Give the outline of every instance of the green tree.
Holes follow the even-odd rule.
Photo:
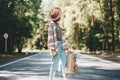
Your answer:
[[[116,10],[118,18],[117,19],[117,24],[118,28],[117,26],[118,32],[118,49],[120,49],[120,7],[119,3],[120,5],[120,0],[116,0],[116,6],[117,12]]]
[[[0,14],[0,33],[2,36],[5,32],[9,34],[8,43],[8,49],[9,51],[7,52],[15,51],[17,47],[19,53],[20,52],[21,52],[23,47],[30,37],[31,39],[32,37],[35,33],[36,28],[38,27],[39,19],[37,16],[39,7],[41,2],[41,0],[14,0],[16,1],[10,0],[1,0],[0,3],[0,11],[3,11]],[[2,43],[1,46],[4,46],[4,40],[1,36],[1,40],[0,42]],[[3,52],[4,52],[4,48],[0,51]]]
[[[44,15],[48,15],[48,11],[53,7],[56,6],[61,8],[63,13],[61,19],[61,25],[64,30],[65,34],[66,37],[69,42],[70,47],[76,49],[84,49],[84,48],[91,51],[99,50],[108,51],[115,51],[119,48],[116,48],[119,46],[118,42],[120,42],[120,37],[118,37],[120,34],[120,28],[118,27],[120,22],[120,17],[119,13],[120,13],[119,7],[120,9],[119,2],[120,4],[119,0],[74,0],[54,0],[52,1],[50,0],[46,5],[44,4],[45,7],[42,7],[44,14]],[[76,23],[80,25],[77,27],[76,27]],[[44,17],[46,21],[47,18],[48,17]],[[42,23],[46,24],[45,22]]]

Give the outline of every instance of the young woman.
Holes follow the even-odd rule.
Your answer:
[[[51,11],[50,9],[49,16],[50,22],[48,28],[48,47],[50,50],[50,51],[52,58],[52,63],[50,69],[49,80],[54,80],[55,76],[55,73],[57,69],[58,71],[58,66],[59,60],[61,61],[61,65],[62,73],[64,80],[66,80],[65,66],[66,64],[66,54],[65,50],[69,49],[68,48],[67,43],[65,39],[62,34],[61,29],[58,22],[60,20],[62,12],[60,8],[56,7],[54,7]]]

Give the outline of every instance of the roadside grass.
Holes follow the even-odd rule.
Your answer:
[[[28,53],[24,52],[20,53],[16,52],[12,52],[14,53],[0,53],[0,65],[3,64],[7,63],[8,62],[22,58],[27,56],[32,55],[32,53]]]
[[[116,56],[120,56],[120,50],[118,51],[114,51],[116,52],[110,51],[91,51],[87,52],[87,54],[96,55],[107,55]]]
[[[0,59],[4,58],[8,58],[9,56],[9,58],[16,57],[25,56],[26,54],[27,53],[22,53],[15,52],[11,53],[0,53]]]
[[[115,62],[120,63],[120,50],[118,50],[114,52],[112,51],[85,51],[81,52],[81,53],[93,56],[103,58],[101,59],[109,60]]]

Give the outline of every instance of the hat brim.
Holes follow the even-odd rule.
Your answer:
[[[62,9],[56,8],[59,9],[59,14],[56,18],[52,18],[51,15],[51,10],[49,13],[49,19],[53,21],[55,21],[61,18],[62,11],[60,10]]]

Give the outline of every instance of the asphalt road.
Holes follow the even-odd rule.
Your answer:
[[[12,62],[2,65],[0,65],[0,80],[48,80],[49,75],[49,71],[51,60],[50,54],[46,51],[41,51],[39,53],[25,58]],[[75,52],[77,53],[77,62],[79,67],[78,72],[68,75],[67,74],[68,80],[120,80],[120,64],[111,62],[109,61],[103,60],[99,58],[93,57],[87,55],[79,54],[79,52]],[[61,72],[57,72],[56,75],[56,79],[54,80],[63,80],[61,74]]]

